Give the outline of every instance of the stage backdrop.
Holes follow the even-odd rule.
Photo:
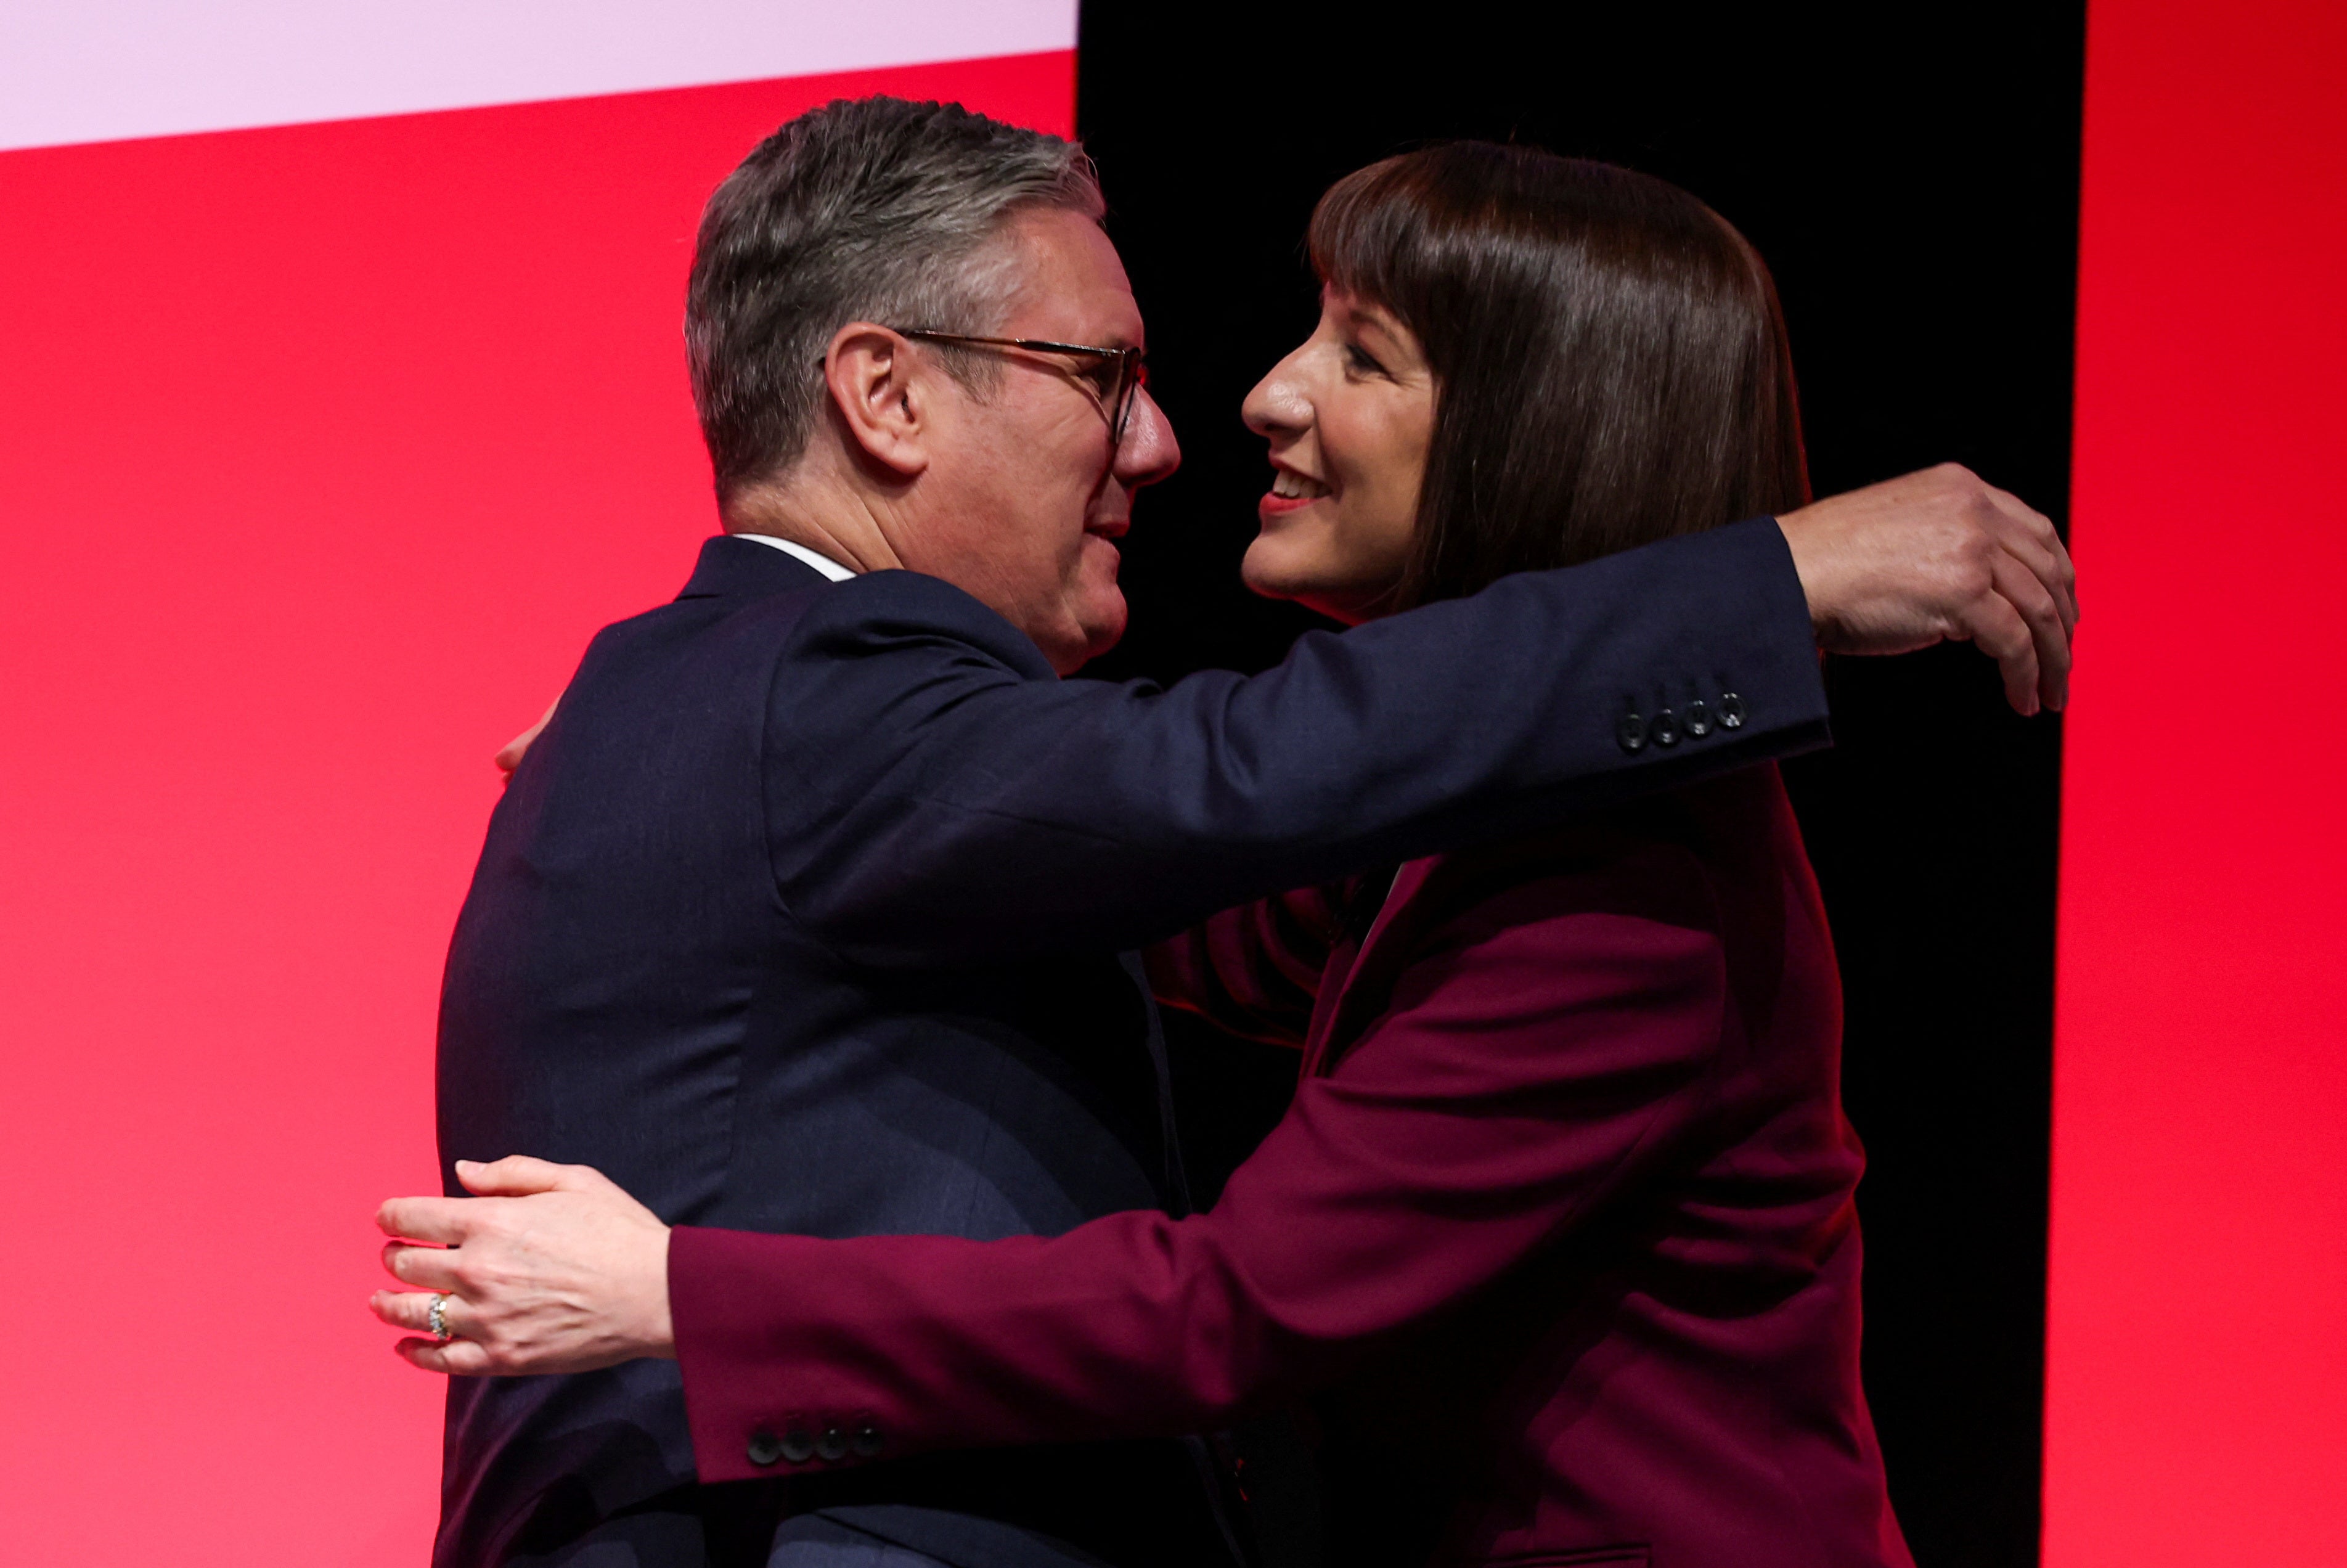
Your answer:
[[[430,1031],[441,952],[496,785],[487,755],[544,704],[594,626],[672,593],[710,518],[676,335],[692,217],[711,184],[780,118],[836,92],[938,94],[1051,129],[1071,120],[1068,0],[88,0],[0,8],[0,1186],[10,1204],[9,1367],[0,1380],[0,1558],[26,1564],[394,1565],[421,1561],[434,1509],[438,1388],[394,1362],[362,1301],[374,1283],[373,1203],[431,1185]],[[2048,1378],[2046,1561],[2055,1568],[2172,1568],[2347,1562],[2342,1454],[2347,977],[2335,610],[2347,525],[2332,457],[2347,418],[2345,31],[2324,0],[2096,0],[2090,28],[2075,511],[2088,613],[2067,759]],[[1948,233],[1993,263],[1993,241],[1951,213]]]
[[[370,1213],[383,1195],[436,1187],[431,1094],[434,1007],[445,945],[497,784],[488,757],[557,692],[595,627],[672,596],[713,524],[678,335],[684,277],[700,203],[740,156],[784,118],[839,94],[933,96],[1063,133],[1072,120],[1073,0],[458,5],[111,3],[0,11],[0,1177],[15,1269],[0,1398],[0,1560],[31,1568],[164,1563],[241,1568],[407,1568],[424,1561],[437,1499],[439,1387],[395,1360],[364,1299],[379,1280]]]

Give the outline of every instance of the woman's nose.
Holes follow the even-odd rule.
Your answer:
[[[1253,433],[1267,438],[1283,434],[1291,435],[1308,428],[1313,423],[1312,405],[1304,389],[1297,354],[1291,354],[1272,368],[1248,394],[1242,405],[1243,420]]]

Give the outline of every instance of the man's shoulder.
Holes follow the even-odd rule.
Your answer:
[[[904,569],[861,573],[837,581],[811,580],[780,592],[711,594],[691,592],[603,627],[594,641],[620,644],[667,641],[734,629],[786,632],[803,624],[815,636],[835,639],[867,630],[877,636],[928,630],[989,647],[1000,645],[1040,658],[1030,640],[969,592],[942,579]]]
[[[940,579],[893,569],[833,582],[815,581],[779,593],[689,594],[605,627],[592,639],[564,695],[566,708],[634,712],[667,725],[681,722],[680,700],[715,712],[765,706],[779,698],[802,720],[813,713],[862,713],[866,720],[907,692],[979,677],[985,684],[1057,680],[1033,642],[968,592]]]
[[[788,643],[796,622],[831,586],[816,579],[807,586],[779,593],[726,595],[686,594],[601,627],[590,639],[563,694],[563,706],[572,708],[636,692],[681,692],[748,682],[760,690]]]
[[[869,572],[829,586],[808,598],[794,617],[794,630],[784,651],[786,660],[820,661],[887,656],[960,658],[974,654],[1004,665],[1029,678],[1055,679],[1048,662],[1029,637],[968,591],[942,579],[904,569]]]

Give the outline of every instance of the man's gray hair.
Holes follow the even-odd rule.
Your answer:
[[[1010,304],[1008,278],[989,241],[1021,210],[1067,208],[1097,220],[1103,211],[1095,169],[1079,144],[973,114],[957,105],[873,98],[836,101],[790,120],[753,151],[713,194],[703,213],[691,278],[685,325],[692,388],[722,507],[745,488],[784,472],[804,453],[825,403],[821,364],[832,336],[851,320],[982,334],[995,330]],[[988,364],[966,354],[948,354],[948,368],[967,384],[982,385]]]

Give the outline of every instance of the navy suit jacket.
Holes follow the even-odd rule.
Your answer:
[[[754,540],[712,538],[678,600],[602,631],[497,808],[448,957],[440,1028],[439,1111],[443,1163],[520,1153],[598,1166],[671,1223],[821,1236],[1059,1235],[1103,1214],[1184,1202],[1155,1015],[1127,952],[1249,898],[1547,825],[1570,812],[1823,743],[1826,712],[1805,604],[1779,532],[1763,519],[1499,585],[1341,634],[1313,633],[1265,675],[1198,674],[1170,687],[1059,680],[1024,634],[945,581],[896,570],[835,583]],[[691,1497],[697,1472],[676,1365],[646,1360],[582,1376],[455,1381],[450,1391],[438,1565],[559,1559],[635,1513]],[[1061,1540],[1122,1565],[1197,1558],[1170,1521],[1203,1519],[1197,1477],[1178,1447],[1131,1444],[920,1458],[793,1480],[776,1509],[817,1509],[957,1564],[1048,1561]],[[817,1441],[887,1460],[887,1430],[852,1419]],[[653,1546],[614,1561],[682,1561]]]

